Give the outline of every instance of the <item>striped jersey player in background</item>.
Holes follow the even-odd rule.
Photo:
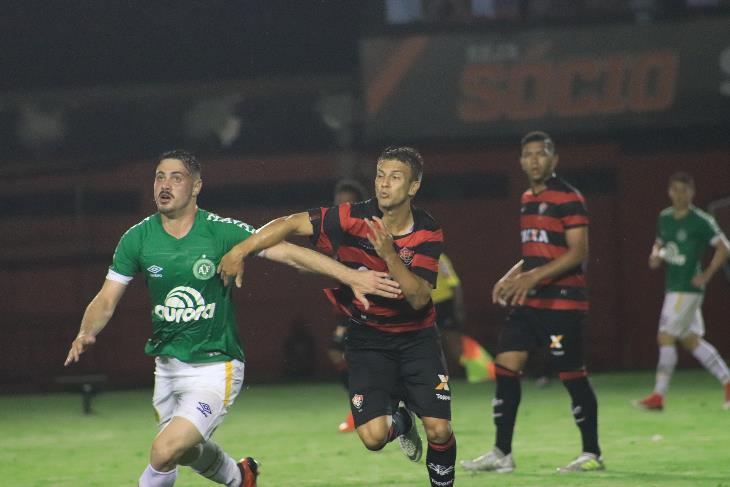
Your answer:
[[[730,244],[712,216],[695,207],[692,203],[695,192],[695,185],[692,176],[682,171],[670,176],[668,192],[672,205],[661,212],[658,219],[656,239],[649,258],[649,267],[656,270],[665,263],[665,297],[660,317],[658,334],[659,356],[654,390],[649,396],[633,404],[640,408],[657,411],[663,410],[665,396],[678,359],[676,345],[677,340],[711,373],[723,384],[725,397],[724,408],[730,410],[730,372],[726,363],[715,348],[703,338],[705,328],[701,308],[706,285],[727,260],[730,249]],[[701,269],[701,258],[709,246],[715,249],[712,259],[706,269]]]
[[[422,419],[428,442],[426,461],[431,486],[450,486],[454,484],[456,443],[451,426],[451,396],[448,373],[435,321],[436,314],[431,298],[431,291],[436,282],[443,237],[440,225],[427,213],[411,204],[421,184],[423,168],[422,158],[416,150],[408,147],[387,148],[378,158],[374,189],[376,198],[363,202],[316,209],[274,220],[260,229],[254,236],[235,247],[221,261],[221,277],[240,276],[242,261],[247,255],[278,243],[290,234],[309,236],[318,249],[336,256],[339,261],[354,269],[368,269],[387,272],[399,285],[403,295],[396,299],[371,298],[373,305],[367,309],[355,300],[348,289],[327,290],[328,297],[351,319],[345,342],[345,352],[350,374],[349,383],[351,407],[358,435],[367,449],[377,451],[398,437],[402,451],[416,463],[422,456],[422,445],[413,413]],[[397,400],[404,396],[405,404],[399,404]]]
[[[461,462],[462,468],[472,471],[512,472],[515,467],[512,452],[512,439],[521,393],[520,377],[529,353],[537,347],[547,347],[553,366],[571,397],[573,415],[582,437],[582,453],[565,467],[557,469],[562,472],[599,470],[604,468],[598,442],[596,397],[588,380],[583,358],[583,328],[588,305],[584,264],[588,254],[588,217],[584,198],[580,192],[554,174],[558,159],[552,139],[545,132],[530,132],[521,140],[521,166],[528,178],[530,187],[521,197],[521,225],[522,259],[494,285],[492,298],[495,303],[512,306],[500,335],[496,359],[496,390],[493,402],[493,416],[496,427],[496,443],[490,451],[474,459]]]

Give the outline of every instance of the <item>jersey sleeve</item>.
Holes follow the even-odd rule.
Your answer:
[[[414,254],[410,269],[412,272],[425,280],[435,288],[439,269],[439,261],[443,248],[443,233],[441,229],[428,232],[429,234],[414,250]]]
[[[703,219],[705,223],[703,231],[704,235],[703,234],[704,240],[710,245],[717,246],[720,241],[729,249],[730,249],[727,238],[713,217],[708,215],[706,219]]]
[[[578,191],[571,191],[565,201],[559,205],[560,218],[565,229],[588,226],[589,221],[585,198]]]
[[[349,215],[350,204],[346,203],[338,206],[315,208],[308,210],[309,218],[313,228],[313,233],[310,240],[315,247],[326,254],[333,255],[337,250],[341,244],[344,233],[341,216],[343,213]]]
[[[250,237],[257,230],[253,226],[239,220],[231,219],[229,224],[224,224],[220,226],[224,242],[224,247],[226,253],[234,246]],[[225,222],[226,219],[220,220]]]
[[[141,253],[141,234],[135,226],[122,236],[115,250],[107,277],[109,279],[126,284],[131,281],[134,275],[141,270],[139,257]]]

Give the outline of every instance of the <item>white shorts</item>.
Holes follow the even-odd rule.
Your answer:
[[[659,324],[659,331],[671,335],[675,337],[682,338],[691,333],[701,337],[705,334],[704,320],[701,311],[701,305],[703,301],[703,294],[698,293],[668,292],[665,296]]]
[[[163,430],[174,416],[182,417],[193,423],[203,437],[207,441],[221,422],[241,390],[244,377],[244,363],[237,360],[221,362],[190,364],[171,357],[156,357],[155,380],[153,403],[158,419],[159,430]]]

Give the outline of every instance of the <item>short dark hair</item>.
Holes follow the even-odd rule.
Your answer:
[[[521,141],[521,148],[531,142],[542,142],[545,144],[545,148],[551,155],[555,155],[555,145],[550,135],[545,132],[541,131],[531,131],[524,136]]]
[[[359,181],[352,179],[342,179],[337,182],[334,190],[335,194],[343,192],[349,192],[355,194],[355,201],[361,201],[367,199],[367,193],[364,186]]]
[[[196,175],[199,177],[201,174],[201,165],[195,155],[188,151],[183,149],[176,149],[174,150],[166,151],[159,156],[158,163],[165,159],[175,159],[182,162],[191,175]]]
[[[408,165],[411,169],[413,180],[421,180],[423,173],[423,159],[419,152],[415,148],[404,146],[399,147],[388,147],[379,155],[378,162],[385,160],[396,160]]]
[[[669,184],[675,182],[684,183],[694,189],[695,185],[694,178],[688,172],[679,171],[672,174],[669,179]]]

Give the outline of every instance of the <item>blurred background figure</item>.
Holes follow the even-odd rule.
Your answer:
[[[347,365],[344,354],[344,342],[349,320],[349,318],[335,309],[336,318],[338,322],[332,336],[332,341],[327,353],[332,364],[339,374],[341,382],[344,387],[346,395],[349,389]],[[336,183],[334,193],[334,204],[339,205],[345,203],[353,203],[366,200],[369,196],[363,184],[354,179],[342,179]],[[344,421],[339,424],[338,429],[341,432],[355,432],[354,420],[351,412],[348,413]],[[349,404],[349,397],[346,396],[348,401]]]
[[[677,172],[670,177],[668,191],[672,205],[661,212],[658,219],[656,239],[649,258],[649,266],[653,271],[665,264],[665,296],[660,318],[657,339],[659,350],[655,387],[652,393],[644,399],[633,402],[636,407],[656,411],[663,410],[665,397],[678,360],[676,345],[677,341],[698,360],[703,367],[720,381],[724,388],[724,409],[730,409],[730,370],[716,348],[704,339],[705,327],[701,309],[705,287],[727,260],[730,250],[730,244],[713,217],[694,206],[695,184],[692,176],[684,172]],[[701,259],[708,247],[714,247],[714,254],[707,268],[702,269]]]
[[[456,272],[450,259],[446,254],[442,253],[439,259],[439,269],[436,286],[432,291],[431,296],[437,312],[436,324],[440,331],[449,370],[452,376],[459,367],[463,365],[468,382],[478,382],[494,378],[494,364],[490,355],[476,340],[460,331],[466,322],[466,313],[461,280]]]

